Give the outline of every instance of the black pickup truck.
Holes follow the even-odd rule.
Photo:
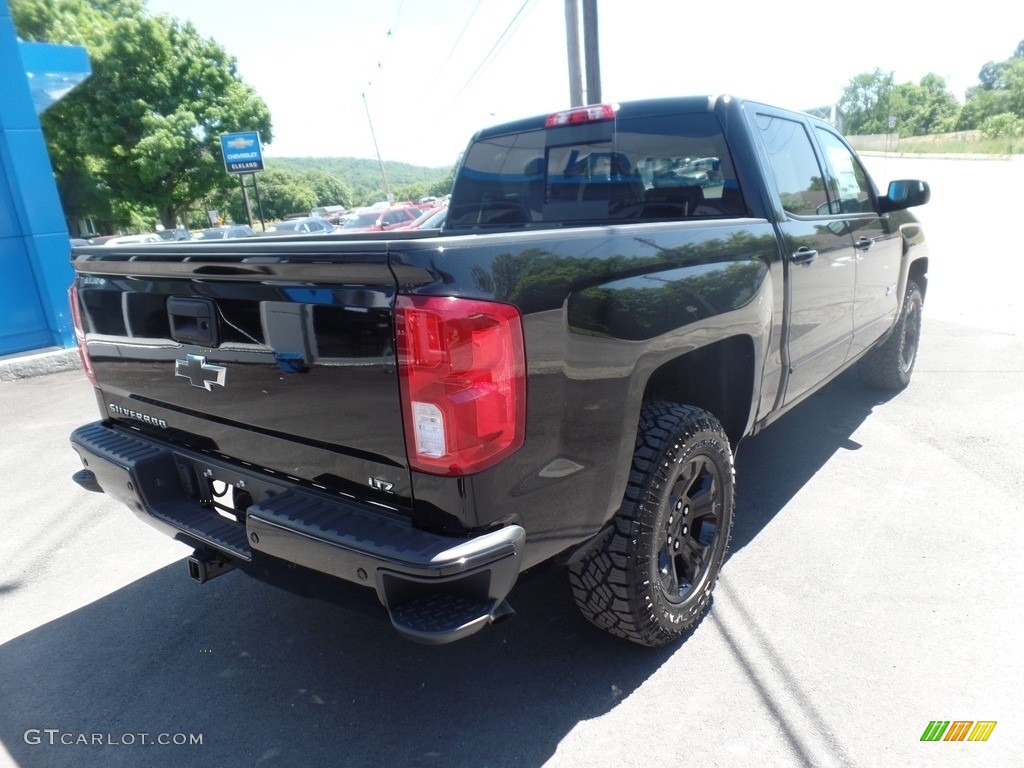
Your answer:
[[[85,489],[109,493],[149,524],[193,548],[187,568],[200,583],[233,568],[309,595],[351,594],[349,583],[373,590],[400,634],[438,644],[464,637],[512,613],[506,599],[522,573],[549,561],[565,566],[577,603],[588,620],[613,634],[653,647],[679,637],[704,616],[726,552],[734,515],[734,454],[739,444],[856,363],[866,384],[892,389],[906,387],[914,366],[929,264],[923,233],[908,208],[928,202],[929,186],[918,180],[893,181],[882,196],[847,142],[832,126],[805,115],[725,96],[664,99],[580,108],[491,127],[474,135],[458,168],[444,231],[75,249],[71,299],[84,370],[93,384],[103,420],[76,429],[70,438],[85,467],[74,478]]]

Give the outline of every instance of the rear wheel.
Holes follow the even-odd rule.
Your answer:
[[[609,534],[570,567],[570,580],[577,605],[588,620],[611,633],[643,645],[660,646],[677,639],[700,621],[707,609],[725,555],[732,526],[734,503],[734,468],[731,448],[724,430],[714,416],[698,408],[667,403],[647,403],[642,410],[630,478],[622,505],[615,517]]]
[[[902,390],[908,386],[916,361],[920,338],[922,320],[923,298],[919,286],[911,279],[907,285],[903,306],[895,328],[885,343],[867,353],[858,365],[859,374],[863,383],[874,388],[891,391]]]

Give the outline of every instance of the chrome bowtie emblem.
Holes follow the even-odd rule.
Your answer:
[[[208,364],[205,357],[191,354],[187,354],[185,359],[176,359],[175,364],[175,376],[188,379],[193,387],[202,388],[208,391],[212,391],[212,385],[225,387],[226,367]]]

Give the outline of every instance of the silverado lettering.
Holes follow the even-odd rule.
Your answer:
[[[849,144],[832,126],[809,116],[725,96],[662,99],[580,108],[488,128],[474,135],[459,165],[443,230],[74,249],[71,301],[84,369],[108,418],[76,429],[70,440],[88,467],[74,476],[84,488],[110,493],[148,523],[193,548],[188,571],[200,583],[234,568],[307,595],[339,596],[344,582],[373,589],[398,633],[429,644],[455,641],[511,614],[507,600],[521,574],[545,561],[564,565],[580,610],[595,626],[652,647],[678,639],[706,615],[733,527],[736,447],[855,364],[866,384],[895,391],[908,385],[915,363],[929,266],[924,234],[909,209],[930,199],[926,182],[900,179],[880,193]],[[145,403],[147,415],[115,404],[126,397]]]
[[[167,422],[162,419],[155,418],[147,414],[125,408],[111,402],[108,407],[111,412],[118,415],[138,420],[144,423],[156,426],[163,428],[167,428]]]

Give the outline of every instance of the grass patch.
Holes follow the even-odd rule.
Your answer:
[[[920,141],[918,137],[913,137],[900,140],[895,151],[906,153],[939,153],[962,154],[997,155],[1007,155],[1024,154],[1024,139],[1015,138],[982,139],[972,140]]]
[[[895,135],[880,135],[848,137],[857,151],[865,150],[882,151],[896,153],[927,154],[1006,155],[1024,154],[1024,137],[984,138],[979,130],[954,133],[901,138]]]

